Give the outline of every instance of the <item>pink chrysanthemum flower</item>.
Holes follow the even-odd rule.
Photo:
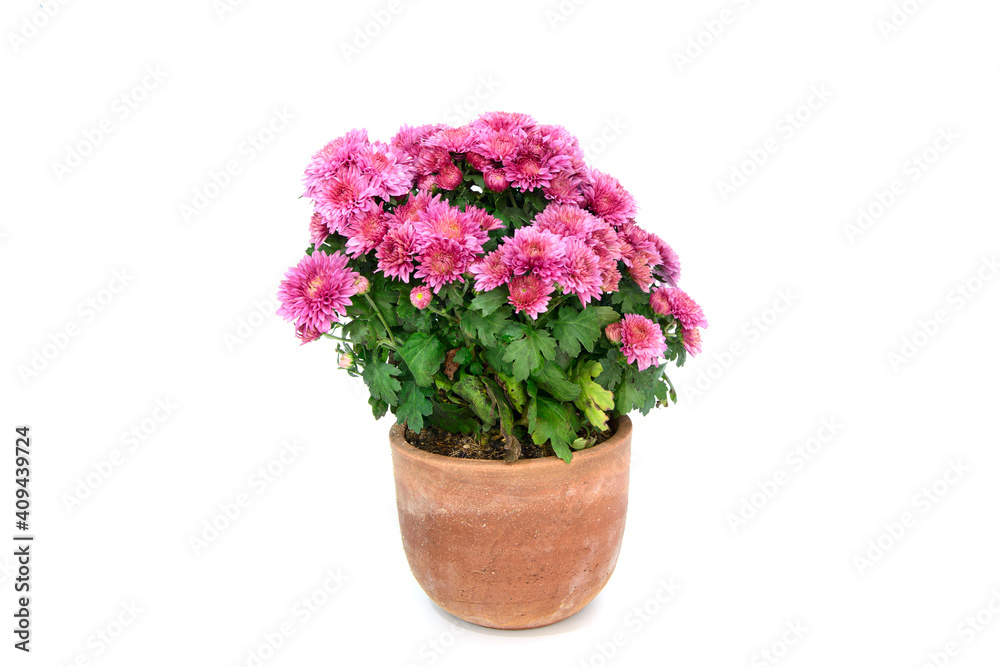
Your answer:
[[[676,252],[662,239],[658,236],[651,233],[649,236],[655,246],[660,258],[660,264],[656,269],[655,273],[671,286],[676,287],[681,272],[680,260]]]
[[[368,140],[367,131],[363,129],[356,129],[328,143],[313,155],[310,164],[306,167],[304,179],[306,185],[305,190],[305,196],[313,197],[316,191],[343,166],[353,162],[358,152],[368,146]]]
[[[405,282],[409,282],[410,275],[415,270],[417,258],[417,243],[416,235],[412,222],[404,221],[389,228],[376,251],[376,256],[378,260],[378,270],[388,277],[395,278]]]
[[[645,263],[652,267],[660,264],[660,257],[657,247],[652,239],[650,234],[630,220],[618,228],[618,239],[622,249],[622,258],[627,266],[631,266],[634,261],[645,259]]]
[[[517,156],[521,143],[520,138],[509,132],[493,132],[487,131],[480,134],[480,139],[479,152],[488,159],[498,161],[506,164],[511,161]]]
[[[483,172],[484,183],[490,191],[499,193],[504,191],[510,184],[503,170],[495,169],[491,167],[487,167]]]
[[[661,287],[651,295],[650,303],[656,313],[662,315],[673,315],[683,329],[707,328],[708,324],[702,309],[692,298],[679,288],[669,287]]]
[[[649,263],[649,257],[645,254],[640,254],[635,257],[627,270],[629,275],[644,292],[649,292],[653,285],[654,280],[652,268]]]
[[[540,230],[547,230],[563,238],[573,237],[586,242],[597,229],[600,222],[594,215],[576,205],[566,205],[553,203],[548,205],[544,210],[535,217],[533,225]]]
[[[301,345],[317,340],[322,336],[322,332],[312,328],[307,325],[297,325],[295,331],[296,337],[301,341]]]
[[[484,244],[488,239],[488,232],[491,231],[504,228],[505,226],[504,222],[498,218],[488,213],[483,209],[476,206],[470,206],[466,208],[465,214],[474,221],[481,233],[478,237]]]
[[[492,168],[493,164],[493,161],[478,153],[474,152],[467,152],[465,155],[466,162],[475,169],[480,171],[484,171],[488,168]]]
[[[694,355],[698,354],[702,352],[702,342],[700,329],[686,329],[682,330],[682,344],[689,354]]]
[[[508,301],[515,309],[517,313],[523,312],[533,319],[537,319],[538,314],[545,311],[555,287],[553,283],[536,275],[514,276],[508,283],[509,295]]]
[[[436,239],[448,239],[456,241],[468,248],[473,254],[482,253],[482,245],[488,238],[488,234],[483,228],[483,223],[490,223],[482,216],[493,217],[483,212],[479,216],[471,211],[480,209],[471,207],[465,212],[436,196],[425,208],[417,213],[414,224],[418,237],[418,245],[421,249]]]
[[[400,155],[388,145],[377,142],[357,152],[356,163],[361,172],[370,178],[370,186],[377,196],[387,200],[393,196],[400,196],[406,193],[413,187],[414,175],[412,168],[403,162]]]
[[[621,332],[622,326],[620,321],[609,324],[605,329],[605,334],[609,341],[616,344],[621,342]]]
[[[513,275],[520,275],[530,272],[546,281],[558,280],[563,271],[563,261],[566,250],[564,241],[553,233],[528,226],[516,230],[513,237],[508,237],[502,247],[505,263],[511,268]]]
[[[383,240],[388,227],[386,217],[381,207],[374,207],[369,210],[356,215],[347,226],[343,233],[348,238],[345,249],[346,253],[352,257],[356,258],[365,254],[376,248]]]
[[[558,282],[563,286],[565,292],[577,295],[580,299],[582,305],[586,306],[592,298],[600,300],[601,292],[601,275],[598,258],[594,251],[578,238],[570,238],[565,241],[566,248],[565,263],[565,272]]]
[[[352,166],[343,168],[330,178],[322,182],[313,196],[317,210],[327,219],[332,231],[339,229],[355,215],[375,205],[372,199],[375,193],[370,184],[370,177],[363,174],[357,167]]]
[[[600,263],[601,277],[601,288],[603,292],[611,293],[619,291],[619,284],[622,277],[617,268],[617,262],[606,258],[602,258]]]
[[[450,239],[435,238],[421,248],[418,254],[419,265],[414,276],[418,278],[423,278],[425,283],[430,286],[435,294],[446,284],[456,281],[464,282],[462,275],[468,268],[471,261],[474,257],[474,253],[458,241]]]
[[[316,251],[311,255],[305,256],[296,267],[289,269],[279,288],[278,295],[281,305],[276,313],[288,321],[292,321],[308,330],[328,331],[337,317],[346,315],[346,307],[352,304],[351,298],[357,291],[356,280],[360,275],[347,267],[348,257],[338,252],[332,254]]]
[[[327,224],[323,217],[318,211],[314,211],[310,221],[310,240],[317,248],[323,243],[330,234]]]
[[[415,222],[423,211],[425,211],[437,199],[426,192],[420,192],[416,194],[409,196],[405,203],[397,207],[390,215],[391,219],[396,222],[405,222],[403,221]]]
[[[441,167],[436,176],[436,184],[443,190],[453,190],[462,184],[463,176],[462,171],[454,164],[450,162]]]
[[[470,266],[469,270],[475,277],[475,289],[482,292],[489,291],[507,283],[511,277],[511,269],[503,262],[503,253],[499,250],[495,250]]]
[[[666,342],[663,332],[657,324],[645,317],[635,314],[625,314],[621,321],[621,349],[628,363],[636,363],[640,371],[652,366],[662,356],[666,349]]]
[[[547,187],[542,189],[546,198],[557,203],[564,204],[578,204],[583,203],[584,199],[580,186],[582,179],[575,172],[563,171],[551,178]]]
[[[399,131],[390,141],[390,145],[402,154],[405,162],[410,163],[416,158],[427,138],[439,131],[450,127],[444,124],[424,125],[415,127],[404,124]]]
[[[473,128],[487,128],[496,132],[527,132],[537,128],[537,123],[530,115],[519,113],[494,111],[496,112],[487,112],[471,123]]]
[[[583,192],[587,205],[592,212],[608,221],[616,227],[625,224],[627,220],[634,217],[637,209],[633,198],[621,185],[617,179],[594,169],[590,169],[583,185]]]
[[[435,174],[447,165],[453,164],[451,156],[447,150],[437,147],[422,147],[417,156],[414,165],[416,172],[421,175]]]
[[[466,153],[476,148],[479,142],[478,137],[474,130],[466,125],[462,127],[454,128],[450,127],[439,131],[426,140],[425,145],[433,147],[443,148],[451,153],[460,154]]]
[[[547,165],[541,159],[528,155],[522,155],[507,163],[503,172],[508,181],[515,187],[523,192],[527,192],[539,188],[547,187],[550,183],[552,173]]]
[[[418,285],[411,290],[410,299],[412,305],[421,310],[429,306],[433,298],[431,290],[425,285]]]

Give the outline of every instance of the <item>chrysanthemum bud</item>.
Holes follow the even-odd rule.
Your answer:
[[[432,300],[432,292],[427,286],[421,285],[412,289],[410,295],[410,301],[416,308],[421,309],[428,307]]]
[[[621,322],[615,322],[608,325],[605,330],[606,337],[613,343],[621,343]]]
[[[453,190],[461,184],[463,177],[462,171],[456,166],[450,163],[441,168],[437,175],[436,182],[443,190]]]
[[[510,185],[503,171],[489,168],[484,171],[484,181],[487,188],[494,192],[502,192]]]
[[[478,153],[469,152],[465,154],[466,162],[474,168],[480,171],[485,171],[486,168],[492,166],[492,161]]]
[[[363,276],[359,276],[355,281],[355,286],[357,290],[357,295],[364,295],[369,291],[370,287],[370,282],[367,278]]]
[[[349,353],[344,353],[338,356],[338,366],[343,369],[347,369],[352,367],[354,365],[355,359],[353,355]]]

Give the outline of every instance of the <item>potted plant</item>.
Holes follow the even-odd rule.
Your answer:
[[[679,260],[667,243],[637,225],[635,200],[615,178],[586,166],[578,140],[560,126],[544,125],[524,114],[491,112],[461,128],[442,125],[404,126],[388,144],[370,140],[364,130],[354,130],[316,152],[305,171],[305,195],[313,201],[310,247],[281,283],[279,315],[294,323],[302,344],[326,337],[336,342],[340,367],[367,383],[373,416],[395,415],[390,437],[403,546],[415,578],[434,601],[453,614],[483,626],[512,629],[544,626],[574,614],[596,596],[611,575],[620,549],[627,503],[631,423],[626,414],[677,401],[664,367],[700,351],[700,329],[708,325],[700,307],[678,288]]]

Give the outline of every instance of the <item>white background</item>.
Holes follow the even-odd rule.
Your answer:
[[[892,0],[687,2],[403,2],[318,3],[248,0],[230,7],[207,0],[152,4],[109,0],[59,3],[13,0],[3,7],[0,254],[2,328],[3,544],[13,535],[13,427],[29,423],[33,436],[33,652],[12,650],[12,546],[1,549],[3,665],[248,665],[267,635],[289,621],[295,631],[265,665],[768,665],[768,650],[784,665],[924,665],[934,653],[939,664],[996,666],[1000,648],[1000,585],[1000,456],[997,452],[998,281],[988,261],[1000,250],[996,190],[1000,108],[1000,5],[986,0],[908,2],[892,26]],[[374,423],[360,387],[338,370],[332,344],[298,345],[291,328],[271,315],[277,282],[307,246],[308,201],[299,199],[302,167],[323,143],[358,126],[387,141],[402,123],[462,122],[490,109],[526,112],[578,134],[592,164],[618,177],[640,202],[640,223],[664,237],[682,256],[682,287],[703,304],[710,321],[703,355],[672,373],[682,404],[635,420],[631,508],[618,570],[603,593],[578,616],[549,628],[511,633],[455,625],[425,597],[408,571],[398,536],[386,420]],[[251,503],[196,555],[190,540],[244,492]],[[308,620],[293,608],[323,585],[329,570],[345,581]],[[254,476],[293,439],[302,450],[269,484]],[[724,199],[718,187],[737,169],[752,174]],[[232,160],[240,171],[221,189],[211,179]],[[118,635],[122,606],[136,603],[139,616]],[[665,605],[655,597],[670,578],[681,590]],[[207,190],[212,197],[195,216],[181,213]],[[87,153],[69,173],[57,166],[76,150]],[[819,435],[808,463],[791,453]],[[878,213],[865,228],[856,225],[859,206]],[[147,430],[133,449],[127,432]],[[118,634],[108,647],[97,632]]]

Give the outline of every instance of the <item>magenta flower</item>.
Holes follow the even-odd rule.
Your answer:
[[[343,234],[348,237],[345,250],[349,256],[356,258],[366,254],[377,247],[382,241],[388,228],[386,216],[380,207],[374,206],[372,208],[357,215],[349,222]]]
[[[689,354],[694,355],[698,354],[702,352],[702,342],[700,329],[684,329],[682,332],[682,344]]]
[[[376,256],[378,260],[378,270],[388,277],[395,278],[405,282],[409,282],[410,275],[415,270],[417,258],[416,234],[412,222],[404,221],[389,228],[376,251]]]
[[[640,371],[650,367],[662,356],[666,349],[666,341],[663,333],[658,324],[640,315],[634,314],[625,314],[621,321],[621,349],[628,363],[635,363]]]
[[[671,287],[662,287],[651,294],[650,303],[653,309],[657,314],[666,316],[671,315],[675,318],[684,330],[708,327],[708,323],[701,307],[688,295],[682,289]]]
[[[378,197],[387,200],[392,196],[399,196],[405,194],[412,188],[414,180],[413,168],[404,162],[405,156],[384,143],[377,142],[359,150],[357,154],[356,163],[361,172],[370,178],[370,186]]]
[[[545,311],[555,287],[552,282],[533,274],[513,277],[508,283],[509,295],[508,301],[515,309],[517,313],[523,312],[533,319],[537,319],[538,314]]]
[[[374,206],[373,197],[376,193],[372,187],[370,177],[365,175],[355,166],[341,168],[336,174],[321,183],[313,196],[317,210],[326,218],[332,232],[339,231],[353,216]]]
[[[585,242],[574,237],[565,240],[566,249],[564,274],[558,280],[566,293],[577,295],[585,307],[591,299],[600,299],[602,282],[598,256],[594,252]]]
[[[418,285],[411,290],[410,299],[412,305],[421,310],[429,306],[433,298],[431,291],[426,285]]]
[[[468,247],[453,239],[433,238],[423,246],[418,253],[419,262],[415,277],[424,279],[436,295],[444,285],[456,281],[464,281],[462,274],[467,270],[475,255]]]
[[[472,150],[478,146],[479,140],[476,132],[469,126],[454,128],[450,127],[441,130],[432,135],[426,140],[425,145],[433,147],[443,148],[451,153],[458,154],[462,154]]]
[[[511,269],[503,262],[503,253],[499,250],[495,250],[470,266],[469,270],[475,277],[475,290],[480,291],[489,291],[507,283],[511,277]]]
[[[617,179],[594,169],[590,169],[583,185],[583,192],[587,205],[592,212],[603,218],[616,227],[625,224],[627,220],[634,217],[637,211],[634,199],[621,185]]]
[[[564,269],[563,261],[566,253],[565,242],[553,233],[528,226],[516,230],[513,237],[507,237],[502,247],[505,263],[511,268],[513,275],[522,275],[529,272],[546,281],[554,281],[561,277]]]
[[[277,313],[287,321],[293,321],[304,330],[329,331],[337,316],[346,316],[346,307],[352,304],[350,297],[357,292],[356,280],[361,276],[347,266],[348,258],[341,253],[327,254],[321,251],[316,251],[301,260],[297,266],[289,269],[279,287],[278,296],[281,303]]]
[[[486,112],[470,124],[474,128],[485,128],[497,132],[527,132],[537,128],[537,123],[530,115],[518,113],[494,111],[496,112]]]
[[[310,240],[317,248],[326,240],[330,233],[326,221],[318,211],[314,211],[310,221]]]
[[[487,167],[483,172],[484,183],[491,192],[502,192],[507,189],[510,183],[502,170]]]
[[[305,171],[304,181],[306,185],[305,196],[313,197],[323,184],[345,165],[353,163],[356,153],[368,144],[367,130],[362,129],[356,129],[328,143],[313,156]]]
[[[301,341],[301,345],[314,341],[322,336],[323,333],[304,324],[296,326],[295,333],[297,338]]]
[[[648,235],[653,242],[659,255],[660,260],[660,264],[656,269],[655,274],[670,285],[675,288],[680,277],[680,260],[676,252],[662,239],[656,235],[652,233]]]
[[[503,174],[512,185],[523,192],[527,192],[539,188],[547,187],[550,183],[552,173],[547,165],[540,159],[530,155],[522,154],[506,164]]]
[[[573,237],[587,242],[598,229],[601,221],[592,214],[576,205],[571,205],[553,203],[549,205],[534,218],[533,226],[540,230],[547,230],[563,238]]]
[[[453,163],[449,162],[448,164],[442,165],[436,176],[436,183],[441,189],[449,191],[455,189],[462,183],[463,177],[462,171]]]

